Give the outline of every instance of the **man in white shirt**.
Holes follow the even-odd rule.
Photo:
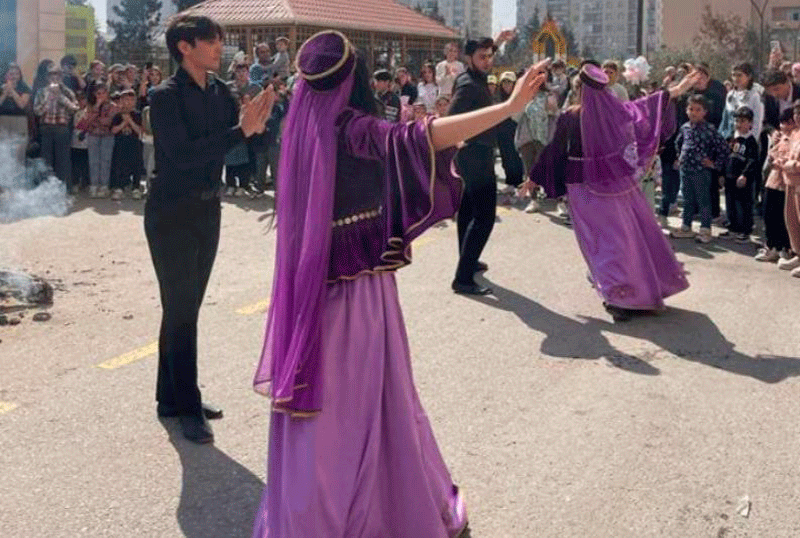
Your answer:
[[[445,96],[450,97],[453,92],[453,87],[456,77],[466,70],[464,64],[457,59],[458,55],[458,46],[454,43],[448,43],[444,49],[446,59],[438,63],[436,67],[436,83],[439,89],[439,96]]]

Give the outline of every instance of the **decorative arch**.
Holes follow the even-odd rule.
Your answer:
[[[544,23],[539,33],[534,37],[532,42],[533,56],[534,61],[539,61],[547,57],[547,42],[552,40],[555,50],[555,60],[567,61],[568,58],[567,53],[566,40],[557,23],[552,18],[548,18]]]

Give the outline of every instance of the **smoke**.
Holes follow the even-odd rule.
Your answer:
[[[65,185],[53,175],[49,167],[40,159],[26,159],[24,167],[20,162],[19,157],[21,149],[26,142],[20,138],[10,138],[6,136],[0,136],[0,223],[44,216],[64,216],[72,204],[67,194]]]

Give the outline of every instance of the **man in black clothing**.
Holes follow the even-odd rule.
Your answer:
[[[474,273],[488,268],[479,259],[493,228],[495,220],[497,191],[494,154],[495,138],[495,129],[490,129],[467,141],[457,154],[456,161],[459,172],[464,180],[464,192],[458,216],[459,261],[452,287],[457,294],[488,295],[492,290],[475,282]],[[465,46],[468,69],[456,78],[449,114],[460,114],[493,105],[487,82],[497,48],[491,37],[478,40],[468,40]]]
[[[400,122],[401,102],[399,97],[395,92],[391,91],[391,85],[392,77],[388,70],[380,69],[373,74],[377,101],[380,104],[379,109],[382,117],[389,121],[396,122]]]
[[[197,380],[197,324],[199,311],[216,254],[220,231],[220,183],[225,153],[242,141],[264,131],[274,100],[271,88],[260,93],[240,112],[226,84],[208,73],[218,69],[222,51],[222,28],[209,18],[187,15],[175,19],[167,30],[166,39],[171,55],[180,66],[175,75],[154,91],[151,100],[151,121],[154,140],[157,175],[153,180],[145,209],[144,226],[159,285],[163,312],[159,340],[159,365],[156,397],[158,416],[179,416],[183,434],[189,440],[200,443],[213,441],[213,434],[206,418],[221,418],[221,411],[202,405]]]
[[[793,83],[786,74],[781,71],[775,70],[766,73],[763,79],[763,85],[765,90],[764,101],[764,124],[769,126],[776,131],[780,128],[780,115],[784,110],[791,109],[794,102],[800,98],[800,87]],[[769,130],[767,128],[761,131],[764,132]]]

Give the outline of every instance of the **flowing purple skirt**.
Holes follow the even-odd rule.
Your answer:
[[[255,522],[253,538],[453,538],[463,530],[467,523],[464,504],[446,468],[414,386],[408,344],[393,273],[381,273],[329,286],[325,313],[321,363],[324,380],[324,400],[322,412],[314,418],[297,418],[273,412],[270,429],[267,484]]]
[[[601,194],[593,192],[583,183],[567,184],[569,206],[578,243],[589,268],[593,284],[605,301],[611,305],[634,310],[657,310],[665,308],[663,299],[680,292],[690,287],[682,265],[676,258],[673,249],[656,221],[651,207],[637,185],[624,192],[616,194]]]

